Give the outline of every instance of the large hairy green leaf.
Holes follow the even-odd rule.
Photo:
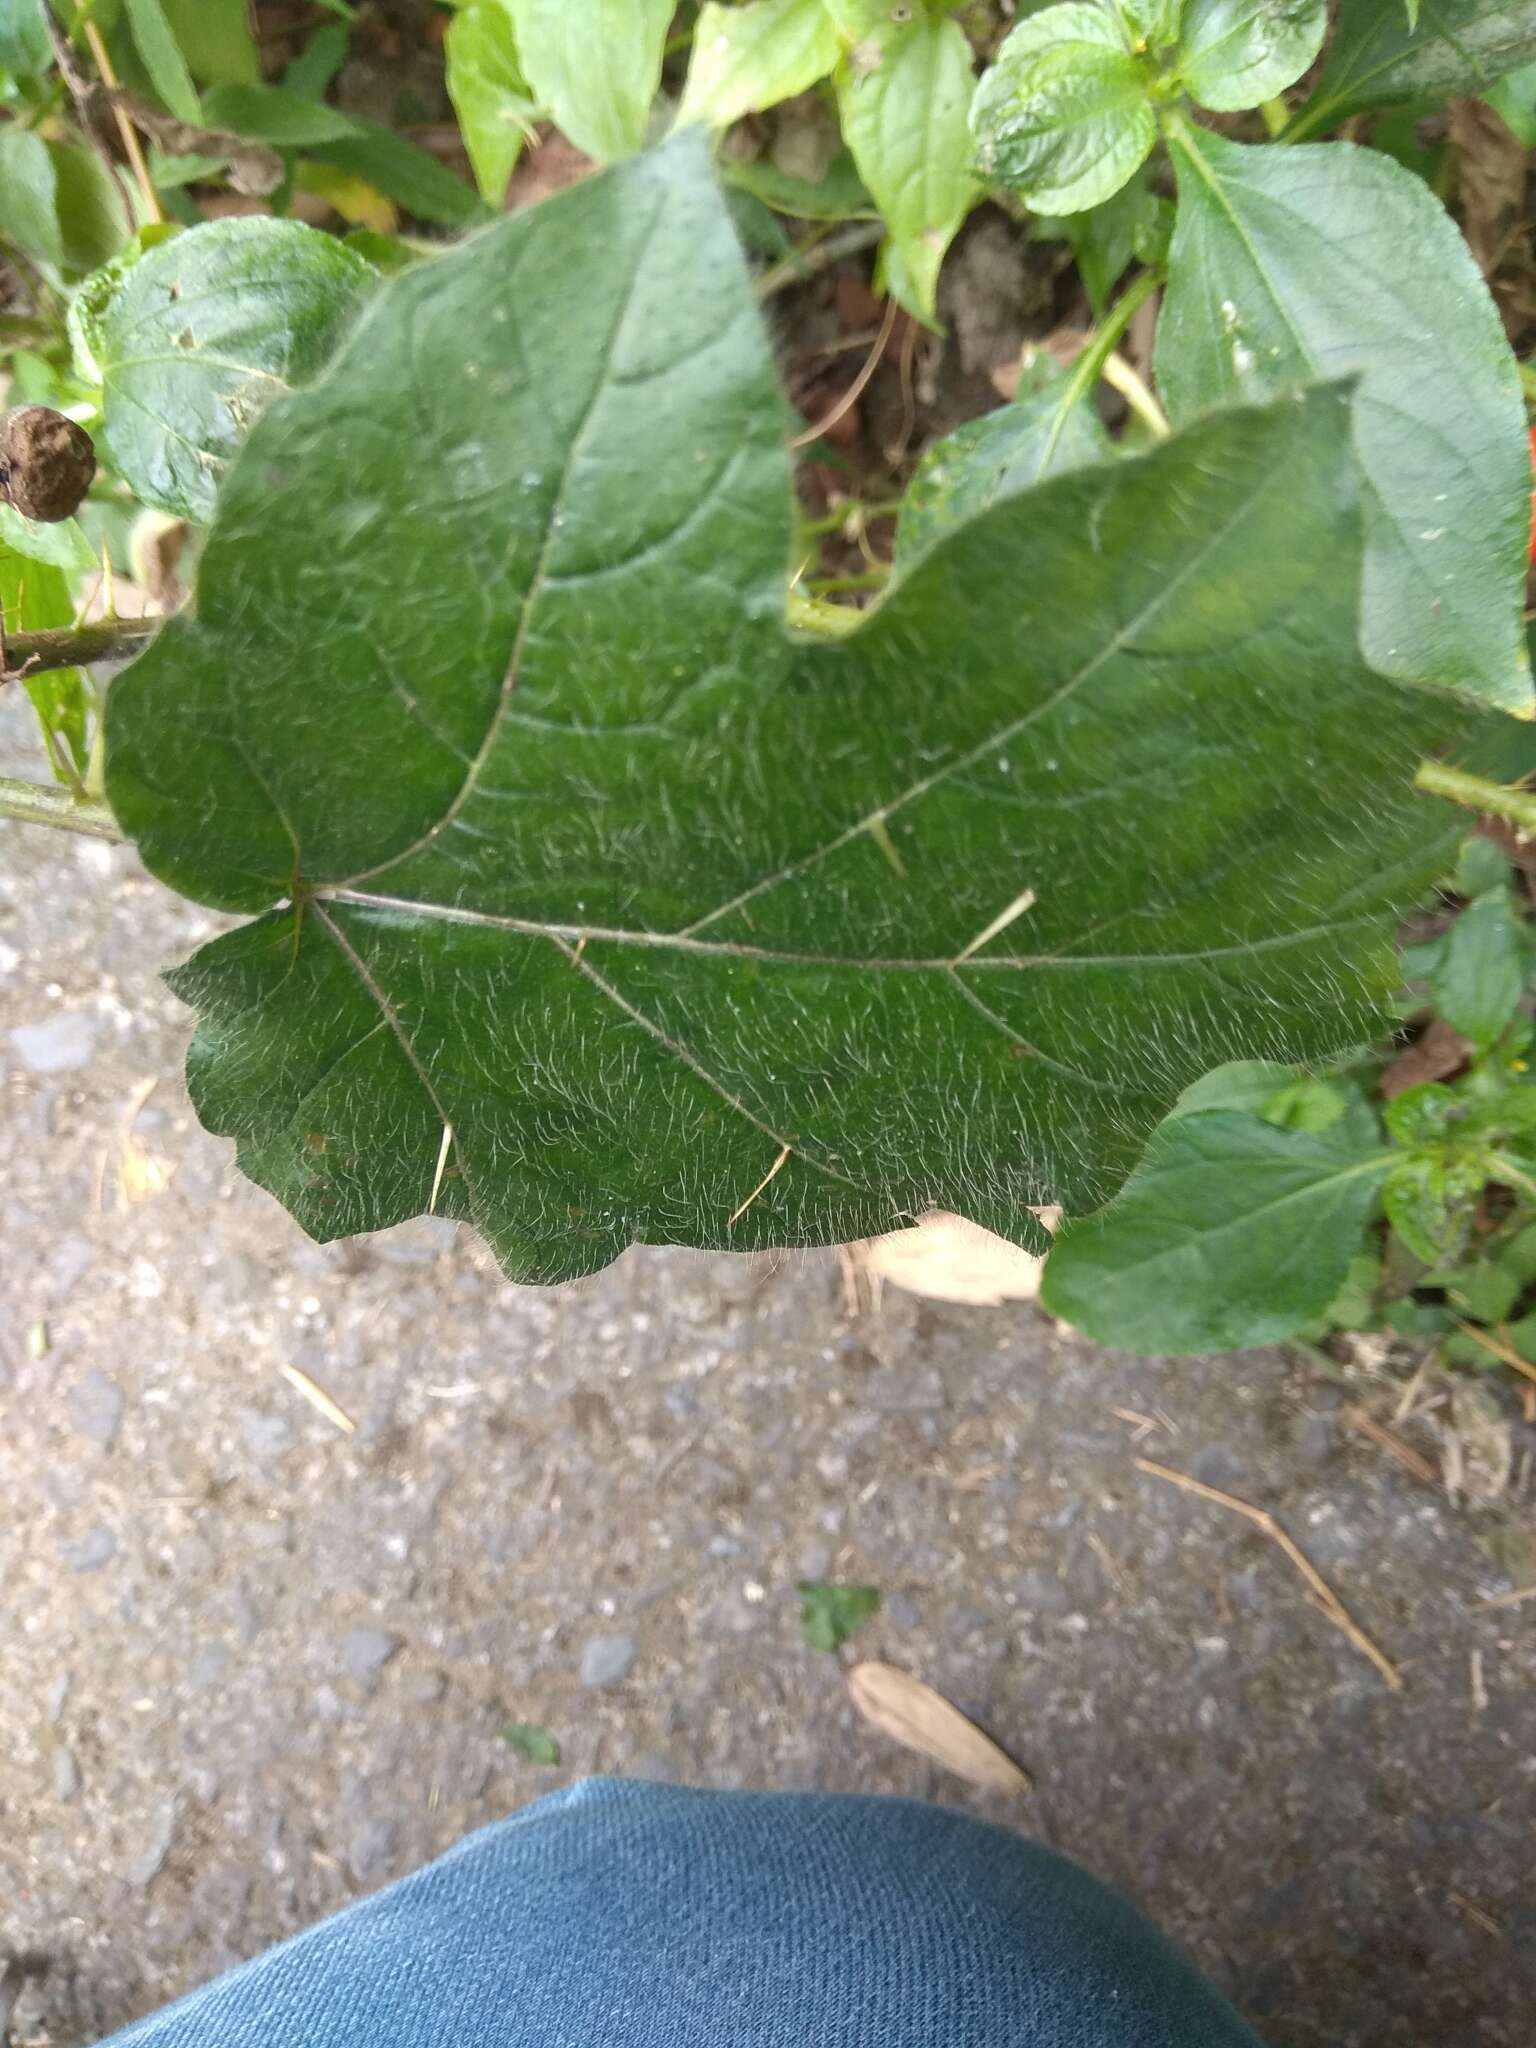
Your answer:
[[[1289,132],[1292,139],[1327,131],[1355,111],[1417,101],[1433,104],[1456,94],[1479,94],[1498,79],[1536,57],[1536,7],[1528,0],[1427,0],[1416,21],[1399,0],[1343,0],[1320,79]]]
[[[1143,458],[1067,474],[993,507],[932,548],[858,631],[832,642],[793,637],[782,624],[792,516],[785,415],[764,330],[702,144],[693,134],[500,224],[382,289],[325,378],[265,413],[224,486],[191,613],[175,617],[109,696],[109,798],[152,869],[189,896],[260,918],[199,952],[173,984],[202,1014],[189,1075],[204,1120],[238,1137],[243,1167],[322,1237],[383,1225],[427,1208],[475,1221],[515,1276],[550,1280],[594,1269],[636,1238],[747,1248],[864,1236],[937,1205],[1027,1239],[1031,1202],[1102,1202],[1180,1089],[1223,1058],[1317,1056],[1368,1034],[1395,979],[1390,914],[1451,860],[1458,829],[1410,789],[1420,750],[1471,738],[1481,715],[1374,677],[1354,654],[1360,541],[1344,391],[1207,418]]]
[[[1170,140],[1180,190],[1168,290],[1157,338],[1157,375],[1173,418],[1188,419],[1215,403],[1259,400],[1331,375],[1360,377],[1354,436],[1367,484],[1361,630],[1364,653],[1384,673],[1460,689],[1511,710],[1529,710],[1531,686],[1522,619],[1529,526],[1530,467],[1518,373],[1496,309],[1461,236],[1424,183],[1384,156],[1343,142],[1300,148],[1250,147],[1180,123]]]

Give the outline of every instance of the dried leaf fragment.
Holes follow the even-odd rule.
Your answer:
[[[1024,1771],[1002,1748],[933,1688],[898,1668],[879,1661],[865,1661],[853,1667],[847,1682],[852,1705],[868,1722],[895,1741],[919,1753],[981,1788],[1003,1794],[1028,1793],[1032,1783]]]

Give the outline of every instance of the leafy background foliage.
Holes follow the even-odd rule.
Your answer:
[[[1329,1062],[1373,1033],[1394,980],[1390,918],[1448,862],[1455,829],[1408,789],[1421,754],[1493,743],[1439,691],[1522,713],[1532,701],[1520,611],[1530,495],[1519,365],[1523,283],[1452,102],[1453,151],[1417,117],[1475,91],[1536,140],[1536,9],[1458,0],[1414,26],[1399,0],[1344,0],[1325,57],[1320,0],[988,8],[862,0],[759,0],[674,9],[658,0],[462,0],[435,15],[457,131],[385,109],[347,88],[358,29],[329,6],[275,54],[240,0],[108,0],[59,12],[83,72],[123,84],[105,139],[76,117],[36,0],[0,0],[0,227],[22,276],[12,395],[60,405],[96,430],[105,470],[78,523],[38,529],[3,508],[8,629],[63,622],[101,558],[137,582],[161,529],[127,527],[137,504],[172,521],[166,604],[197,594],[112,695],[110,797],[152,864],[179,888],[260,920],[181,971],[205,1017],[192,1060],[202,1110],[310,1226],[325,1235],[432,1206],[475,1217],[517,1273],[585,1271],[638,1233],[746,1246],[874,1230],[936,1200],[1029,1238],[1028,1204],[1058,1196],[1079,1211],[1111,1192],[1158,1118],[1220,1061]],[[979,207],[978,237],[1009,213],[1096,325],[1000,376],[1010,402],[925,445],[912,437],[955,238]],[[812,390],[796,500],[776,371],[755,302],[845,267],[875,241],[870,363],[827,417]],[[1506,889],[1467,896],[1431,982],[1440,1017],[1486,1060],[1506,1060],[1519,918]],[[1422,1251],[1493,1154],[1451,1162],[1419,1131],[1402,1161],[1351,1178]],[[87,800],[104,786],[100,680],[71,670],[28,679],[55,774]],[[890,348],[907,412],[876,494],[849,476],[839,425]],[[1200,1117],[1244,1116],[1256,1157],[1295,1135],[1326,1151],[1342,1134],[1208,1101]],[[1194,1119],[1157,1137],[1144,1172],[1170,1186]],[[1444,210],[1450,164],[1477,262]],[[527,212],[528,196],[580,176],[577,192]],[[875,616],[814,602],[876,591]],[[228,197],[259,217],[205,220]]]

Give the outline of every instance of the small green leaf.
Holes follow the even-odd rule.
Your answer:
[[[803,1580],[798,1587],[802,1602],[801,1624],[804,1641],[813,1650],[832,1653],[878,1610],[881,1600],[879,1589],[868,1586],[848,1586]]]
[[[1173,222],[1173,205],[1152,190],[1146,164],[1119,191],[1092,208],[1037,223],[1036,234],[1058,233],[1069,242],[1095,318],[1102,321],[1116,286],[1133,260],[1157,264],[1164,263]]]
[[[1171,418],[1184,421],[1211,407],[1290,391],[1324,377],[1359,376],[1354,444],[1368,484],[1360,640],[1367,660],[1384,674],[1464,692],[1515,712],[1529,710],[1532,692],[1522,620],[1530,523],[1531,466],[1518,373],[1496,309],[1463,239],[1441,205],[1419,180],[1375,152],[1340,143],[1310,148],[1244,146],[1180,122],[1170,140],[1180,194],[1167,291],[1156,337],[1156,373]]]
[[[694,37],[693,54],[678,117],[680,125],[697,120],[719,128],[804,91],[833,70],[840,52],[839,36],[822,0],[750,0],[744,5],[722,5],[709,0],[700,13]]]
[[[119,186],[94,152],[71,144],[50,143],[56,181],[58,214],[63,246],[63,262],[66,278],[80,277],[112,258],[123,246],[132,230]]]
[[[1382,1206],[1393,1231],[1412,1255],[1431,1266],[1460,1258],[1468,1242],[1475,1206],[1490,1176],[1486,1160],[1422,1153],[1399,1162],[1381,1186]]]
[[[1459,1125],[1465,1121],[1466,1107],[1462,1096],[1455,1090],[1440,1083],[1420,1083],[1405,1089],[1386,1106],[1384,1116],[1387,1129],[1394,1142],[1405,1147],[1442,1147],[1453,1142]]]
[[[237,84],[219,87],[205,98],[207,123],[286,150],[298,150],[365,179],[418,218],[443,225],[465,227],[485,221],[488,211],[476,192],[426,152],[385,127],[279,87]]]
[[[1113,449],[1094,411],[1084,404],[1062,409],[1068,374],[1042,351],[1023,370],[1014,402],[972,420],[930,445],[919,463],[903,501],[895,553],[898,568],[906,569],[948,532],[999,501],[1030,489],[1044,477],[1112,459]]]
[[[1497,843],[1479,833],[1469,836],[1460,847],[1453,879],[1456,892],[1470,900],[1508,884],[1510,876],[1510,860]]]
[[[1456,95],[1485,95],[1496,81],[1536,59],[1536,11],[1527,0],[1438,0],[1417,25],[1406,17],[1403,0],[1341,0],[1324,67],[1313,92],[1291,127],[1291,138],[1326,132],[1351,113],[1409,102],[1435,106]]]
[[[261,79],[261,57],[251,27],[249,0],[161,0],[169,27],[194,79],[210,87],[230,83],[256,83]]]
[[[1218,112],[1252,108],[1279,93],[1306,72],[1322,47],[1328,16],[1326,0],[1188,0],[1175,64],[1183,85],[1200,105]]]
[[[97,556],[75,519],[49,523],[39,523],[26,519],[9,505],[0,503],[0,544],[28,560],[48,564],[74,576],[90,573],[99,566]]]
[[[801,219],[830,220],[878,219],[878,210],[859,176],[850,151],[843,147],[821,177],[813,181],[779,171],[771,162],[741,163],[723,160],[718,169],[725,184],[741,189],[781,214]]]
[[[1536,149],[1536,63],[1529,63],[1490,84],[1481,95],[1503,120],[1524,150]]]
[[[38,77],[52,67],[53,55],[43,16],[43,0],[0,0],[0,70],[22,78]]]
[[[155,91],[165,108],[183,122],[198,126],[202,120],[201,104],[186,63],[160,0],[124,0],[133,39]]]
[[[561,1745],[548,1729],[539,1724],[514,1721],[505,1724],[499,1731],[499,1738],[527,1761],[546,1766],[558,1766],[562,1760]]]
[[[666,39],[674,11],[674,0],[588,0],[578,7],[569,0],[509,0],[523,68],[534,94],[569,140],[602,163],[633,155],[642,148],[659,86]]]
[[[1511,1313],[1523,1290],[1523,1282],[1516,1272],[1499,1262],[1485,1259],[1471,1263],[1454,1274],[1448,1290],[1460,1313],[1473,1321],[1490,1324],[1504,1321]]]
[[[270,399],[311,379],[321,370],[378,278],[369,264],[339,241],[294,222],[254,217],[207,223],[150,249],[125,271],[119,288],[102,304],[87,280],[92,311],[81,323],[82,340],[99,371],[103,388],[102,450],[144,504],[201,522],[210,517],[216,486],[231,456]]]
[[[1346,1134],[1283,1129],[1242,1111],[1213,1110],[1171,1118],[1154,1132],[1142,1162],[1113,1202],[1095,1215],[1065,1227],[1046,1260],[1041,1299],[1046,1308],[1097,1341],[1123,1349],[1166,1354],[1245,1348],[1295,1334],[1321,1318],[1343,1285],[1392,1158],[1384,1151],[1365,1152]]]
[[[0,129],[0,232],[37,264],[52,281],[58,278],[63,268],[63,240],[58,218],[57,181],[50,149],[40,136],[20,123],[10,122]]]
[[[1118,0],[1118,10],[1125,19],[1137,39],[1154,49],[1164,49],[1177,41],[1185,0]]]
[[[1478,895],[1457,917],[1431,979],[1431,995],[1439,1015],[1482,1051],[1492,1045],[1514,1016],[1525,987],[1526,967],[1522,924],[1516,914],[1508,885]]]
[[[971,206],[983,196],[970,165],[971,149],[967,117],[973,86],[970,46],[958,23],[929,15],[918,6],[910,18],[854,48],[837,67],[837,89],[844,136],[862,178],[889,229],[894,262],[888,268],[888,282],[898,299],[925,321],[935,318],[937,282],[944,255]]]
[[[24,675],[22,684],[34,708],[56,780],[77,785],[87,766],[89,706],[85,677],[77,668]],[[6,632],[46,629],[73,624],[75,612],[67,575],[58,566],[27,558],[13,550],[0,532],[0,619]]]
[[[475,0],[451,21],[444,40],[447,87],[460,123],[481,196],[492,206],[501,205],[514,167],[532,130],[538,111],[520,67],[511,15],[503,0]]]
[[[1350,1259],[1343,1284],[1329,1305],[1322,1320],[1327,1330],[1361,1331],[1370,1328],[1378,1319],[1376,1295],[1382,1281],[1382,1263],[1379,1255],[1362,1251]]]
[[[1020,22],[1008,35],[977,90],[970,117],[982,171],[1040,212],[1067,214],[1099,205],[1125,184],[1151,150],[1158,130],[1143,68],[1127,47],[1113,11],[1084,0],[1068,0]]]
[[[1298,1080],[1298,1068],[1269,1061],[1230,1061],[1202,1076],[1183,1091],[1164,1122],[1201,1111],[1214,1110],[1243,1110],[1259,1116],[1277,1094]]]
[[[350,31],[344,23],[336,21],[322,26],[311,35],[304,47],[285,68],[279,81],[282,89],[317,102],[322,101],[346,58],[350,42]],[[485,4],[485,0],[476,0],[476,4]]]

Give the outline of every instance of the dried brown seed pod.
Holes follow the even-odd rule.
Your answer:
[[[97,466],[90,435],[67,417],[42,405],[27,405],[0,414],[0,496],[25,518],[51,524],[71,517],[85,498]]]

